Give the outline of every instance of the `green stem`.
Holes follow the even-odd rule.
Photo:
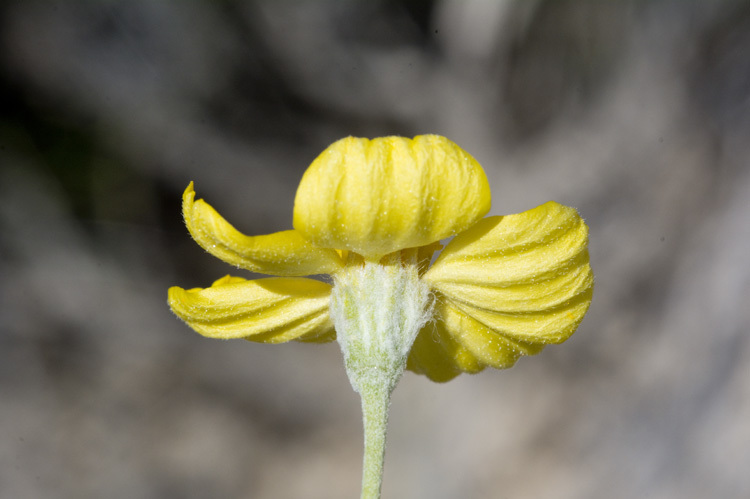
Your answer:
[[[417,253],[415,249],[410,255],[395,253],[377,262],[353,258],[347,261],[346,267],[336,274],[331,296],[331,313],[346,367],[346,371],[353,388],[361,395],[364,427],[364,449],[362,499],[379,499],[382,481],[388,411],[391,393],[403,373],[411,347],[419,331],[433,313],[429,287],[420,278],[416,259]]]
[[[372,383],[362,387],[361,394],[364,431],[364,448],[362,490],[361,499],[380,499],[386,440],[386,431],[391,391],[385,383]]]

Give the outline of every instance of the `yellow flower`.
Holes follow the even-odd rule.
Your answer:
[[[228,263],[247,270],[281,277],[250,280],[227,276],[205,289],[170,288],[168,301],[174,313],[202,335],[217,338],[237,338],[270,343],[291,341],[324,342],[336,339],[336,332],[367,315],[352,315],[347,307],[359,300],[382,300],[397,303],[414,299],[416,313],[384,318],[369,309],[369,320],[401,321],[416,329],[406,348],[407,369],[444,382],[463,372],[475,373],[487,366],[504,369],[513,365],[520,355],[537,354],[546,344],[564,342],[575,330],[589,307],[594,283],[587,248],[588,228],[575,210],[552,201],[517,215],[483,217],[490,209],[490,188],[480,164],[450,140],[429,134],[409,139],[392,136],[370,140],[350,137],[333,143],[314,161],[303,176],[295,198],[293,230],[252,237],[241,234],[203,200],[196,200],[192,182],[183,194],[183,215],[191,235],[205,250]],[[386,292],[371,283],[391,282],[386,274],[409,268],[413,272]],[[333,284],[299,276],[331,274]],[[354,269],[369,269],[371,277],[352,273]],[[443,248],[438,241],[456,236]],[[438,258],[430,265],[434,253],[442,248]],[[357,280],[359,288],[345,288]]]

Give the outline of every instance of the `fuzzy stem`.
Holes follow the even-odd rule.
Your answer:
[[[383,383],[362,387],[361,395],[364,432],[364,450],[362,488],[361,499],[380,499],[385,451],[388,414],[391,392]]]
[[[384,257],[380,262],[364,261],[360,258],[349,258],[346,268],[336,274],[331,296],[331,313],[344,359],[347,374],[354,390],[360,394],[362,403],[365,444],[362,495],[363,499],[379,499],[381,490],[386,433],[390,396],[405,368],[410,349],[420,329],[430,318],[432,311],[429,289],[420,279],[415,250],[404,250],[406,254],[398,253]]]

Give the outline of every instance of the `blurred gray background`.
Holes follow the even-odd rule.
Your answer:
[[[295,186],[311,160],[331,142],[344,136],[442,134],[457,142],[483,163],[493,189],[493,215],[520,212],[552,199],[578,208],[591,226],[591,258],[597,281],[592,309],[573,338],[505,371],[487,371],[439,385],[407,372],[393,397],[384,487],[384,498],[750,498],[750,167],[750,1],[383,0],[379,1],[71,1],[5,0],[0,12],[0,498],[349,498],[359,496],[362,437],[358,398],[348,385],[337,344],[273,346],[203,339],[172,316],[165,302],[168,285],[205,286],[234,269],[203,252],[190,238],[180,219],[180,195],[188,182],[244,233],[259,234],[290,228]]]

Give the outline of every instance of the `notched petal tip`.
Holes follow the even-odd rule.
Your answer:
[[[411,139],[400,137],[386,137],[371,139],[349,137],[335,142],[315,159],[302,178],[295,200],[294,227],[315,244],[322,247],[350,250],[374,260],[400,249],[423,246],[455,234],[470,226],[487,213],[490,206],[490,190],[484,171],[474,158],[450,140],[436,135],[423,135]]]
[[[226,276],[216,281],[210,288],[196,288],[188,290],[178,287],[171,287],[168,292],[168,302],[173,312],[197,332],[207,337],[223,339],[242,338],[257,342],[278,343],[294,340],[313,342],[331,341],[335,336],[328,312],[330,297],[330,285],[322,282],[303,278],[268,278],[249,281],[238,277]]]
[[[292,230],[259,236],[248,236],[239,232],[202,199],[195,200],[194,185],[191,181],[183,194],[183,216],[190,234],[198,244],[211,254],[232,265],[259,273],[283,276],[297,276],[332,273],[344,266],[341,258],[334,250],[316,247],[304,238],[299,232]]]

